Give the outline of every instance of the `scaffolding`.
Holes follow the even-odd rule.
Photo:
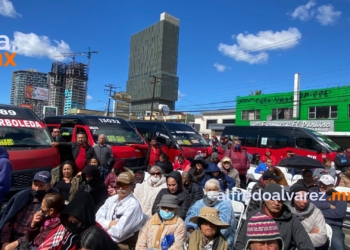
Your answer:
[[[50,93],[50,97],[49,102],[51,106],[56,106],[58,110],[58,115],[67,114],[70,108],[85,108],[86,102],[86,90],[88,78],[88,65],[74,61],[69,63],[58,62],[54,62],[52,65],[51,72],[49,72]]]

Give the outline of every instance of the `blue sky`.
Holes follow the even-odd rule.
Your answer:
[[[209,110],[234,108],[236,96],[244,96],[255,90],[260,90],[264,93],[273,93],[293,90],[294,73],[301,73],[301,90],[347,85],[350,83],[350,0],[307,1],[301,0],[248,0],[244,1],[224,0],[193,0],[189,1],[151,0],[106,1],[78,0],[65,1],[59,0],[0,0],[0,35],[7,35],[16,47],[18,54],[15,59],[18,67],[0,67],[0,82],[3,88],[0,93],[1,103],[9,103],[12,72],[16,70],[32,68],[42,72],[50,71],[51,63],[61,53],[87,51],[88,46],[100,53],[92,55],[90,73],[87,108],[102,110],[109,97],[104,93],[104,85],[111,84],[118,86],[118,90],[125,90],[128,74],[130,37],[135,33],[159,21],[161,12],[166,12],[180,19],[179,54],[178,65],[179,87],[179,99],[176,103],[176,110],[190,112]],[[79,56],[77,60],[86,63],[87,57]]]

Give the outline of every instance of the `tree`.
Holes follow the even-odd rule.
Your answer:
[[[257,90],[253,91],[250,91],[250,92],[249,96],[262,95],[262,93],[263,95],[262,90]]]

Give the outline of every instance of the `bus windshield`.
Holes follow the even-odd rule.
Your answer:
[[[113,145],[139,144],[144,144],[144,141],[142,139],[132,127],[123,126],[107,125],[103,125],[105,126],[100,126],[96,127],[90,126],[90,130],[95,143],[98,143],[98,136],[102,134],[106,135],[106,144]]]
[[[332,151],[336,151],[339,147],[340,149],[340,146],[325,136],[315,131],[312,131],[313,134],[322,142],[323,142],[324,146],[329,147],[327,148],[331,150]]]
[[[52,140],[48,133],[46,129],[38,128],[24,128],[4,127],[0,126],[0,146],[5,147],[16,147],[39,146],[51,146]]]
[[[186,124],[176,123],[164,123],[165,126],[169,131],[172,136],[180,146],[196,147],[201,146],[209,146],[209,145],[200,134],[197,133],[193,128]]]

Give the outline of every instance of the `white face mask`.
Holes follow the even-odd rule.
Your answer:
[[[151,176],[151,182],[156,183],[158,183],[159,182],[161,178],[158,176],[159,177]]]
[[[210,191],[206,193],[207,196],[210,201],[214,201],[219,197],[220,193],[221,192],[215,191]]]

